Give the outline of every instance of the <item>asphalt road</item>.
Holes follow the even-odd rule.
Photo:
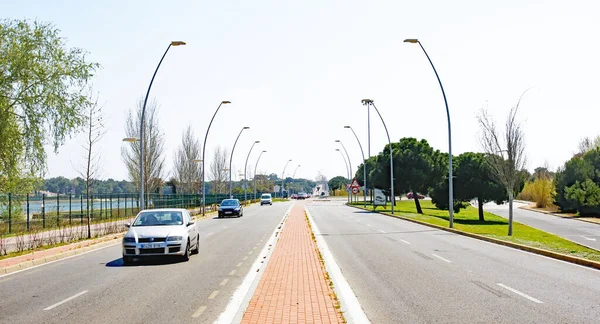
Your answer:
[[[344,206],[342,201],[321,202],[313,200],[307,207],[341,270],[357,297],[368,318],[374,323],[597,323],[600,316],[600,271],[595,270],[466,237],[397,219]]]
[[[276,203],[271,206],[251,206],[245,209],[244,217],[223,219],[211,218],[198,221],[201,244],[200,254],[192,256],[189,262],[181,262],[170,259],[157,259],[126,267],[122,264],[120,244],[75,257],[0,278],[0,323],[212,323],[226,307],[234,291],[241,283],[261,250],[289,207],[291,203]]]
[[[555,234],[569,240],[588,246],[600,251],[600,224],[595,224],[582,221],[554,216],[522,209],[517,207],[527,205],[523,203],[515,202],[513,207],[514,221],[551,233]],[[492,203],[484,204],[484,210],[508,219],[508,204],[499,205]]]

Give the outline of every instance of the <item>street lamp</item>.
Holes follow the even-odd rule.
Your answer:
[[[381,120],[384,126],[388,139],[389,144],[390,164],[390,171],[391,193],[391,211],[393,215],[394,213],[395,198],[394,191],[394,186],[393,163],[393,157],[392,144],[387,127],[380,113],[376,107],[373,101],[374,100],[366,99],[362,99],[363,105],[368,105],[366,106],[372,105],[375,109]]]
[[[348,163],[346,162],[346,158],[343,153],[342,153],[340,149],[334,149],[339,152],[340,152],[345,163],[347,174],[348,178],[350,176],[350,172],[348,168]],[[348,195],[348,202],[350,202],[350,196],[349,191],[347,191]]]
[[[139,152],[140,156],[140,210],[144,210],[144,157],[143,153],[144,147],[144,121],[146,105],[153,82],[160,66],[171,46],[175,46],[186,45],[186,43],[182,41],[172,41],[168,46],[166,50],[160,60],[155,70],[149,85],[144,101],[141,114],[140,123],[140,138],[139,136],[140,146]]]
[[[367,162],[365,158],[362,146],[360,141],[351,126],[344,126],[344,128],[350,129],[354,135],[359,145],[363,159],[363,174],[364,178],[363,183],[364,191],[363,189],[364,199],[364,208],[366,208],[366,162]]]
[[[340,143],[340,144],[344,150],[344,151],[346,154],[348,160],[349,168],[349,181],[353,181],[351,180],[355,177],[352,176],[352,168],[350,158],[348,153],[343,144],[340,140],[335,140],[335,142]],[[350,194],[350,192],[348,192],[349,196],[349,198],[351,197]]]
[[[259,162],[262,155],[262,154],[268,152],[265,150],[263,150],[260,154],[256,162],[254,172],[254,198],[256,201],[256,173],[258,162]]]
[[[243,174],[244,180],[244,185],[245,183],[244,192],[244,201],[247,201],[247,166],[248,160],[253,148],[255,145],[256,144],[260,143],[260,141],[255,141],[252,145],[247,156],[246,163],[245,161],[244,176]]]
[[[229,197],[232,198],[232,160],[235,148],[240,136],[244,130],[249,129],[249,127],[248,126],[244,126],[240,131],[235,141],[231,152],[230,157],[229,170],[230,168],[229,177]]]
[[[298,165],[295,169],[293,174],[292,179],[295,179],[295,175],[298,168],[302,166],[300,165]]]
[[[280,192],[281,190],[281,197],[279,198],[283,198],[283,193],[284,179],[285,169],[286,169],[288,164],[293,160],[291,159],[289,159],[284,167],[282,174],[282,179],[281,183],[282,182],[281,188]]]
[[[221,106],[221,105],[225,104],[229,104],[232,102],[228,101],[222,101],[217,108],[210,122],[205,135],[204,143],[202,149],[202,198],[202,214],[204,217],[205,213],[205,206],[206,202],[205,195],[206,191],[205,182],[205,154],[207,137],[211,126],[213,121]]]
[[[452,151],[451,128],[451,123],[448,105],[445,93],[443,86],[436,69],[431,60],[429,56],[423,46],[418,39],[405,39],[404,42],[409,43],[418,43],[422,49],[426,56],[430,64],[433,69],[441,89],[446,109],[447,117],[448,130],[449,160],[449,177],[448,175],[449,183],[449,227],[453,229],[453,184],[452,167],[453,169],[452,160]]]

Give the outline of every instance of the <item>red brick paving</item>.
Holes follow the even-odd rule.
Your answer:
[[[320,260],[316,244],[312,238],[304,212],[304,204],[296,203],[289,216],[270,259],[266,269],[243,317],[242,323],[344,323],[341,311],[335,308],[336,303],[333,297],[333,290],[326,279],[326,270]]]

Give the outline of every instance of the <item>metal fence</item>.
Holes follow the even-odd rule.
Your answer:
[[[85,195],[55,195],[51,196],[41,195],[0,195],[0,236],[8,234],[36,231],[87,224],[87,211],[89,207],[91,223],[99,223],[108,222],[130,218],[136,215],[139,211],[139,193],[124,193],[120,194],[107,194],[91,195],[88,200]],[[197,208],[202,206],[202,194],[171,194],[167,195],[155,194],[146,194],[146,208]],[[206,195],[206,202],[207,210],[213,210],[216,204],[227,198],[228,194]],[[244,201],[244,194],[236,194],[234,198]],[[250,202],[254,195],[250,192],[247,197]],[[263,193],[257,193],[258,198]]]

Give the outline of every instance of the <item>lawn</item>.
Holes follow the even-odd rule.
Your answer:
[[[539,230],[517,222],[513,222],[513,236],[507,236],[508,226],[508,220],[499,216],[485,212],[485,221],[479,221],[477,209],[470,206],[454,214],[454,228],[460,231],[477,234],[529,246],[596,261],[600,261],[600,251],[588,248],[572,242],[552,234]],[[449,221],[448,211],[440,210],[435,207],[430,201],[425,200],[421,202],[423,214],[417,214],[414,201],[398,201],[395,207],[395,214],[424,222],[441,226],[448,227]],[[384,210],[383,206],[376,209],[380,212],[391,213],[391,206],[389,203]],[[362,208],[362,201],[354,204]],[[372,206],[367,206],[368,209],[372,210]]]

